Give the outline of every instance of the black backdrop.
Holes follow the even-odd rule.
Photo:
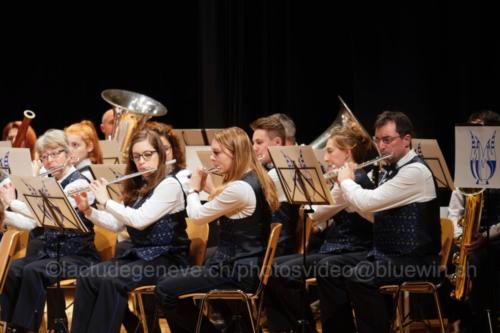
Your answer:
[[[19,20],[4,29],[0,78],[1,124],[20,118],[24,109],[32,109],[38,115],[32,123],[39,135],[49,128],[61,128],[86,117],[99,124],[101,114],[109,107],[100,97],[100,91],[109,88],[126,89],[143,93],[164,103],[170,112],[160,120],[181,128],[240,126],[249,131],[248,123],[260,116],[276,112],[288,113],[297,122],[299,143],[308,143],[322,133],[335,118],[339,107],[336,96],[340,94],[369,131],[376,115],[384,109],[402,110],[413,119],[418,137],[437,138],[451,167],[453,162],[453,125],[466,119],[471,111],[487,108],[499,111],[499,86],[498,27],[492,6],[481,2],[468,3],[422,2],[407,4],[384,2],[354,2],[242,0],[186,0],[130,7],[114,14],[99,14],[97,9],[79,8],[55,19],[33,15],[35,23],[23,30],[24,21]],[[77,18],[77,9],[84,18]]]

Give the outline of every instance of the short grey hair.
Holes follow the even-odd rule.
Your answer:
[[[69,152],[69,145],[66,134],[63,130],[57,129],[49,129],[41,136],[40,136],[36,142],[35,148],[40,155],[41,155],[44,149],[50,148],[54,149],[59,147],[64,149],[65,152]]]

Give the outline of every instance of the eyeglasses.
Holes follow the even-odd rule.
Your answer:
[[[147,150],[149,151],[145,151],[141,154],[132,154],[132,158],[135,162],[139,162],[142,157],[144,160],[145,161],[149,161],[155,153],[158,153],[154,150]]]
[[[400,136],[385,136],[381,138],[373,137],[372,138],[375,143],[378,144],[381,142],[384,144],[388,145],[392,143],[392,142],[398,138],[400,138]]]
[[[66,151],[63,149],[60,150],[55,152],[54,152],[42,155],[41,157],[40,155],[40,161],[44,162],[48,160],[50,159],[48,158],[55,159],[62,153]]]

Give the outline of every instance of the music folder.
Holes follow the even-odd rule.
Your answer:
[[[95,179],[105,178],[109,182],[121,177],[125,175],[126,165],[124,164],[91,164],[91,171],[94,178]],[[122,200],[122,183],[114,183],[106,187],[109,195],[112,200],[119,202]]]
[[[202,128],[200,129],[174,129],[174,132],[181,142],[186,146],[205,146],[210,145],[213,138],[216,133],[223,129],[208,129]]]
[[[72,229],[88,233],[88,229],[82,221],[58,182],[53,177],[27,177],[12,175],[11,180],[17,191],[18,195],[18,199],[24,201],[30,209],[32,216],[37,222],[40,227],[59,229]],[[53,211],[57,216],[52,216]]]
[[[103,164],[119,164],[120,158],[120,146],[118,141],[112,140],[100,140],[99,143],[102,151],[103,157]]]
[[[21,176],[32,176],[33,174],[32,163],[31,159],[30,150],[27,148],[0,147],[0,169],[9,175],[13,174]]]

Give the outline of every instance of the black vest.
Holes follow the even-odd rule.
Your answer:
[[[134,246],[126,251],[122,256],[123,258],[132,254],[144,260],[149,261],[153,260],[165,254],[175,254],[180,256],[186,258],[186,265],[189,249],[190,241],[186,232],[186,210],[171,214],[166,214],[157,221],[141,231],[127,225],[127,230]],[[131,207],[136,209],[142,206],[146,200],[150,198],[154,191],[151,191],[143,197],[137,199]],[[175,176],[171,175],[166,177],[172,177],[178,181]],[[182,192],[182,187],[179,181],[179,185]]]
[[[438,256],[441,248],[441,232],[439,208],[437,197],[427,202],[421,203],[413,203],[403,206],[375,213],[375,222],[373,228],[373,239],[374,247],[368,256],[372,256],[377,260],[388,260],[405,257],[411,257],[420,258]],[[425,163],[419,156],[415,156],[414,158],[400,168],[413,163],[421,163],[428,167]],[[383,179],[386,180],[393,178],[399,172],[399,168]]]
[[[60,256],[74,255],[87,256],[99,259],[94,243],[94,238],[93,223],[87,219],[83,213],[76,209],[77,214],[90,232],[84,233],[71,229],[65,229],[63,234],[59,229],[52,229],[46,228],[43,233],[42,237],[44,244],[42,251],[51,258],[57,258],[57,248],[59,242],[59,252]],[[87,181],[87,179],[76,170],[63,180],[60,184],[63,189],[71,183],[77,180],[82,179]]]
[[[221,217],[219,221],[219,239],[217,249],[213,257],[208,260],[207,265],[222,264],[231,264],[238,260],[250,258],[263,258],[265,252],[270,231],[271,215],[271,210],[262,191],[256,172],[252,171],[243,176],[241,180],[247,182],[252,188],[256,197],[256,207],[254,213],[250,216],[239,219],[231,219],[225,216]]]
[[[325,254],[335,254],[339,253],[363,251],[369,250],[372,246],[372,232],[373,224],[354,212],[349,212],[342,210],[334,216],[335,223],[328,229],[325,240],[318,253]],[[375,187],[364,171],[358,170],[355,174],[355,181],[365,189],[372,189]]]
[[[481,230],[484,231],[488,228],[496,224],[500,223],[500,189],[487,189],[484,193],[484,199],[481,218]]]

